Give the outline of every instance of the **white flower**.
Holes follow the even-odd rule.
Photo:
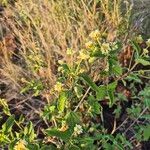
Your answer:
[[[117,50],[118,48],[118,46],[116,42],[112,42],[114,43],[111,43],[112,50]]]
[[[58,81],[54,87],[54,90],[58,92],[61,92],[63,90],[63,86],[62,83],[59,82]]]
[[[87,52],[83,49],[79,51],[79,54],[78,59],[85,60],[89,59],[90,56],[89,56],[88,52]]]
[[[90,38],[94,40],[98,40],[99,37],[100,39],[100,31],[98,30],[94,30],[96,31],[91,32],[89,36]]]
[[[73,49],[69,48],[67,48],[66,54],[69,55],[70,55],[74,54]]]
[[[111,51],[110,44],[108,43],[103,43],[101,46],[101,50],[102,54],[106,55],[109,54],[110,49]]]
[[[136,42],[140,44],[143,42],[143,39],[141,35],[140,34],[137,38],[136,36]]]
[[[81,125],[76,124],[76,126],[74,128],[74,135],[76,136],[81,134],[82,132],[83,134],[83,130]]]
[[[146,43],[149,48],[150,46],[150,39],[148,39]]]
[[[88,49],[89,49],[93,47],[93,42],[91,41],[87,41],[89,42],[85,43],[85,47]]]
[[[143,52],[145,55],[148,54],[149,50],[148,52],[148,49],[144,48],[146,49],[143,49]]]

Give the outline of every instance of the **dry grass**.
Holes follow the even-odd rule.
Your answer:
[[[5,98],[8,102],[11,112],[16,115],[24,114],[26,120],[32,121],[36,127],[37,135],[39,135],[43,124],[49,127],[50,125],[45,121],[43,122],[40,117],[41,111],[47,103],[58,97],[57,92],[52,94],[50,89],[54,89],[59,75],[58,71],[58,60],[66,61],[67,65],[77,61],[76,57],[67,55],[67,49],[70,48],[74,50],[78,53],[85,45],[86,41],[89,41],[88,36],[90,32],[98,28],[102,37],[105,42],[112,42],[120,39],[123,45],[122,54],[118,56],[123,57],[122,61],[129,61],[131,58],[130,48],[127,44],[129,36],[133,34],[130,30],[130,17],[132,6],[129,2],[130,0],[124,1],[127,3],[122,3],[123,0],[45,0],[17,0],[14,5],[8,3],[3,15],[0,19],[0,63],[0,98]],[[106,66],[108,59],[93,62],[92,68],[85,60],[85,66],[94,80],[99,82],[103,81],[108,83],[108,77],[104,78],[99,76],[99,71],[105,68],[101,66]],[[74,111],[78,109],[89,92],[90,87],[85,93],[76,107]],[[24,94],[19,93],[30,84],[36,84]],[[72,85],[71,81],[72,75],[64,85],[69,89]],[[115,119],[114,124],[114,129],[111,134],[116,130],[120,130],[120,125],[117,129]],[[35,97],[34,93],[37,89],[36,88],[40,88],[42,89]],[[126,122],[121,124],[122,128],[126,128],[126,123],[128,126],[128,122]],[[55,119],[51,121],[55,127],[56,122]],[[121,9],[122,5],[124,9]]]
[[[83,43],[87,40],[87,34],[91,31],[95,29],[99,29],[102,33],[106,34],[108,41],[112,41],[119,36],[121,31],[120,26],[123,25],[123,29],[128,28],[128,17],[130,8],[127,5],[126,13],[122,14],[120,7],[121,5],[121,0],[113,0],[114,4],[110,1],[106,0],[102,0],[102,2],[98,2],[95,0],[90,1],[88,0],[80,0],[82,1],[74,0],[45,0],[41,1],[37,0],[25,0],[27,1],[18,0],[15,4],[15,6],[8,6],[4,14],[6,23],[9,28],[9,33],[11,33],[11,37],[10,46],[5,46],[9,44],[8,43],[7,39],[2,42],[3,47],[1,49],[4,57],[1,58],[2,60],[1,74],[6,78],[12,81],[13,85],[14,84],[21,89],[23,85],[32,79],[37,80],[42,80],[42,82],[46,88],[42,94],[49,93],[49,88],[53,86],[56,80],[57,74],[57,62],[60,58],[66,61],[69,61],[67,57],[66,52],[67,48],[71,48],[78,51],[83,47],[84,47]]]

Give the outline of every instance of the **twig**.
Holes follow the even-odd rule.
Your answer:
[[[114,119],[114,123],[112,132],[110,133],[113,134],[116,130],[116,119]]]
[[[85,93],[80,101],[74,110],[75,113],[77,110],[83,102],[86,96],[90,90],[90,86]]]
[[[112,134],[116,132],[122,125],[123,127],[123,123],[124,125],[128,119],[127,117],[115,130]]]
[[[126,132],[125,130],[123,134],[126,134],[129,129],[134,125],[143,114],[147,111],[148,107],[146,107],[141,113],[138,117],[138,118],[134,120],[134,121],[126,130]]]

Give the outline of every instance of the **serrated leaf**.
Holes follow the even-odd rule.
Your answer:
[[[94,49],[94,50],[90,55],[90,57],[95,57],[104,58],[106,56],[103,54],[102,53],[99,49]]]
[[[115,98],[114,97],[114,92],[116,88],[117,84],[116,80],[115,82],[113,82],[107,85],[107,90],[109,98],[109,104],[111,107],[114,103]]]
[[[103,85],[98,87],[98,92],[96,92],[96,98],[99,100],[103,100],[105,97],[107,93],[107,87]]]
[[[111,107],[114,103],[115,98],[114,97],[114,92],[109,90],[108,91],[109,100],[109,104]]]
[[[71,113],[67,114],[66,119],[66,121],[70,128],[72,129],[76,126],[75,125],[80,123],[80,119],[76,112],[69,112]]]
[[[142,83],[141,79],[138,77],[138,74],[133,73],[129,75],[125,78],[129,81],[133,81],[137,83]]]
[[[83,144],[84,144],[84,148],[83,146],[82,149],[87,150],[95,150],[96,148],[94,144],[94,138],[90,137],[84,137],[80,140],[82,145]]]
[[[34,132],[34,128],[32,122],[30,121],[24,129],[24,136],[28,139],[30,140],[28,141],[33,141],[36,135]]]
[[[48,136],[54,136],[59,138],[66,142],[68,141],[72,134],[72,131],[68,129],[69,130],[64,131],[60,131],[56,129],[48,129],[45,131]]]
[[[119,65],[115,65],[115,67],[114,65],[112,69],[114,73],[114,74],[119,76],[120,74],[121,76],[123,71],[121,66]]]
[[[148,86],[149,87],[145,87],[144,90],[139,93],[139,96],[143,96],[144,100],[144,104],[149,108],[150,108],[150,87]]]
[[[148,114],[147,115],[143,115],[139,118],[150,120],[150,115]]]
[[[6,100],[4,99],[0,99],[0,106],[3,106],[3,111],[6,115],[10,116],[11,114]]]
[[[136,42],[132,41],[131,40],[131,44],[134,50],[136,51],[135,56],[137,58],[138,58],[141,52],[141,48],[140,47]]]
[[[93,101],[92,109],[95,114],[100,114],[101,112],[101,108],[100,104],[96,101],[94,103]]]
[[[117,84],[116,80],[115,82],[113,82],[107,85],[107,90],[111,91],[115,91]]]
[[[144,102],[147,107],[150,108],[150,98],[144,98]]]
[[[78,146],[74,145],[69,145],[68,148],[68,150],[81,150]]]
[[[47,146],[41,146],[43,147],[39,150],[57,150],[57,148],[55,146],[51,145]]]
[[[99,91],[98,87],[87,74],[82,74],[80,75],[83,80],[95,91],[98,92]]]
[[[92,114],[100,114],[101,112],[101,106],[98,101],[93,97],[95,96],[89,96],[88,98],[88,102],[91,108],[91,109]]]
[[[66,73],[68,73],[70,70],[67,64],[63,64],[60,66],[62,66]]]
[[[150,125],[148,125],[144,127],[143,135],[144,141],[148,141],[150,138]]]
[[[65,107],[66,99],[67,101],[67,96],[65,92],[62,92],[59,97],[58,100],[57,107],[60,112],[63,112]]]
[[[2,131],[6,134],[10,132],[12,128],[12,127],[14,124],[15,120],[15,116],[13,115],[11,116],[7,119],[7,120],[2,126]]]
[[[136,62],[142,64],[144,66],[149,66],[150,65],[150,61],[148,61],[144,59],[140,58],[139,58],[135,60]]]
[[[39,145],[37,144],[28,144],[27,148],[30,150],[40,150]]]
[[[33,125],[31,121],[30,121],[27,127],[28,127],[28,133],[30,134],[31,133],[33,129]]]

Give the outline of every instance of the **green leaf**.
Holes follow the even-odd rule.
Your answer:
[[[144,127],[143,135],[144,139],[144,141],[148,141],[150,138],[150,125],[148,125]]]
[[[140,78],[139,79],[138,74],[134,73],[132,73],[125,78],[129,81],[134,81],[136,83],[141,83],[142,85],[142,82]]]
[[[83,92],[83,88],[81,86],[77,85],[74,87],[74,91],[75,91],[77,97],[80,98],[81,97]]]
[[[91,107],[91,110],[92,114],[100,114],[101,112],[101,106],[98,101],[93,97],[95,96],[89,96],[88,98],[88,102]]]
[[[98,115],[99,114],[101,113],[101,108],[100,104],[96,101],[94,103],[93,101],[92,110],[93,112]]]
[[[150,115],[148,114],[144,115],[143,114],[140,118],[148,120],[150,120]]]
[[[135,60],[136,62],[142,64],[144,66],[149,66],[150,65],[150,61],[148,61],[144,59],[140,58],[139,58]]]
[[[133,48],[136,52],[135,54],[135,58],[138,58],[141,52],[141,48],[140,47],[136,42],[132,41],[131,40],[131,44]]]
[[[148,86],[144,88],[144,90],[139,93],[139,96],[143,96],[144,102],[147,107],[150,108],[150,86]]]
[[[30,121],[27,127],[28,127],[28,133],[30,134],[31,133],[33,129],[33,125],[31,121]]]
[[[27,148],[30,150],[40,150],[39,145],[37,144],[28,144]]]
[[[15,120],[15,116],[13,115],[11,116],[7,119],[7,120],[2,126],[2,131],[6,134],[10,132],[12,128],[12,127],[14,124]]]
[[[72,131],[68,129],[69,130],[64,131],[60,131],[56,129],[48,129],[45,131],[48,136],[55,136],[61,139],[66,142],[69,140],[72,134]]]
[[[115,82],[113,82],[107,85],[107,90],[111,91],[115,91],[117,84],[116,80]]]
[[[114,104],[115,100],[114,96],[114,92],[116,88],[117,84],[117,82],[113,82],[107,85],[107,90],[110,102],[109,103],[110,107],[111,106]]]
[[[63,112],[65,107],[66,99],[67,101],[67,96],[65,92],[62,92],[59,97],[58,100],[57,107],[60,112]]]
[[[3,106],[3,111],[6,115],[10,116],[11,114],[6,100],[4,99],[0,99],[0,106]]]
[[[67,147],[68,149],[69,150],[82,150],[77,146],[72,144]]]
[[[120,65],[116,65],[112,67],[112,70],[114,74],[119,76],[123,74],[122,73],[123,71],[121,66]]]
[[[98,87],[98,91],[96,93],[96,98],[99,100],[103,100],[105,97],[107,93],[107,87],[103,85]]]
[[[18,141],[19,140],[14,139],[16,140],[11,141],[9,144],[9,145],[8,149],[10,150],[14,150],[14,148],[16,144]]]
[[[45,105],[44,108],[43,112],[41,112],[41,116],[44,120],[47,119],[45,120],[50,120],[52,117],[53,112],[54,113],[56,106],[55,106],[51,104],[47,104],[49,105]]]
[[[71,71],[70,70],[67,64],[62,64],[61,66],[63,69],[65,73],[66,74],[67,74]]]
[[[57,148],[55,146],[51,145],[47,146],[46,145],[42,146],[43,147],[39,150],[57,150]]]
[[[98,86],[96,85],[88,75],[83,73],[82,75],[81,73],[81,77],[94,91],[98,92],[99,90]]]
[[[114,92],[110,90],[108,90],[109,101],[109,105],[112,106],[114,104],[115,100],[114,96]]]
[[[66,117],[66,121],[70,128],[71,129],[73,129],[74,128],[76,124],[80,124],[80,119],[76,112],[71,112],[67,114]]]
[[[94,57],[103,58],[106,56],[103,54],[102,53],[99,49],[98,47],[95,47],[92,52],[91,51],[90,57]]]
[[[104,143],[103,146],[104,150],[110,150],[114,149],[114,145],[113,145],[109,143]]]
[[[147,107],[150,108],[150,98],[144,98],[144,102]]]
[[[82,148],[80,149],[87,150],[96,150],[96,146],[94,144],[94,139],[91,137],[83,137],[83,138],[78,140],[81,142],[81,146]]]
[[[24,134],[27,139],[29,139],[30,142],[33,141],[36,135],[34,132],[34,130],[33,123],[30,121],[27,126],[26,126],[24,130]]]

